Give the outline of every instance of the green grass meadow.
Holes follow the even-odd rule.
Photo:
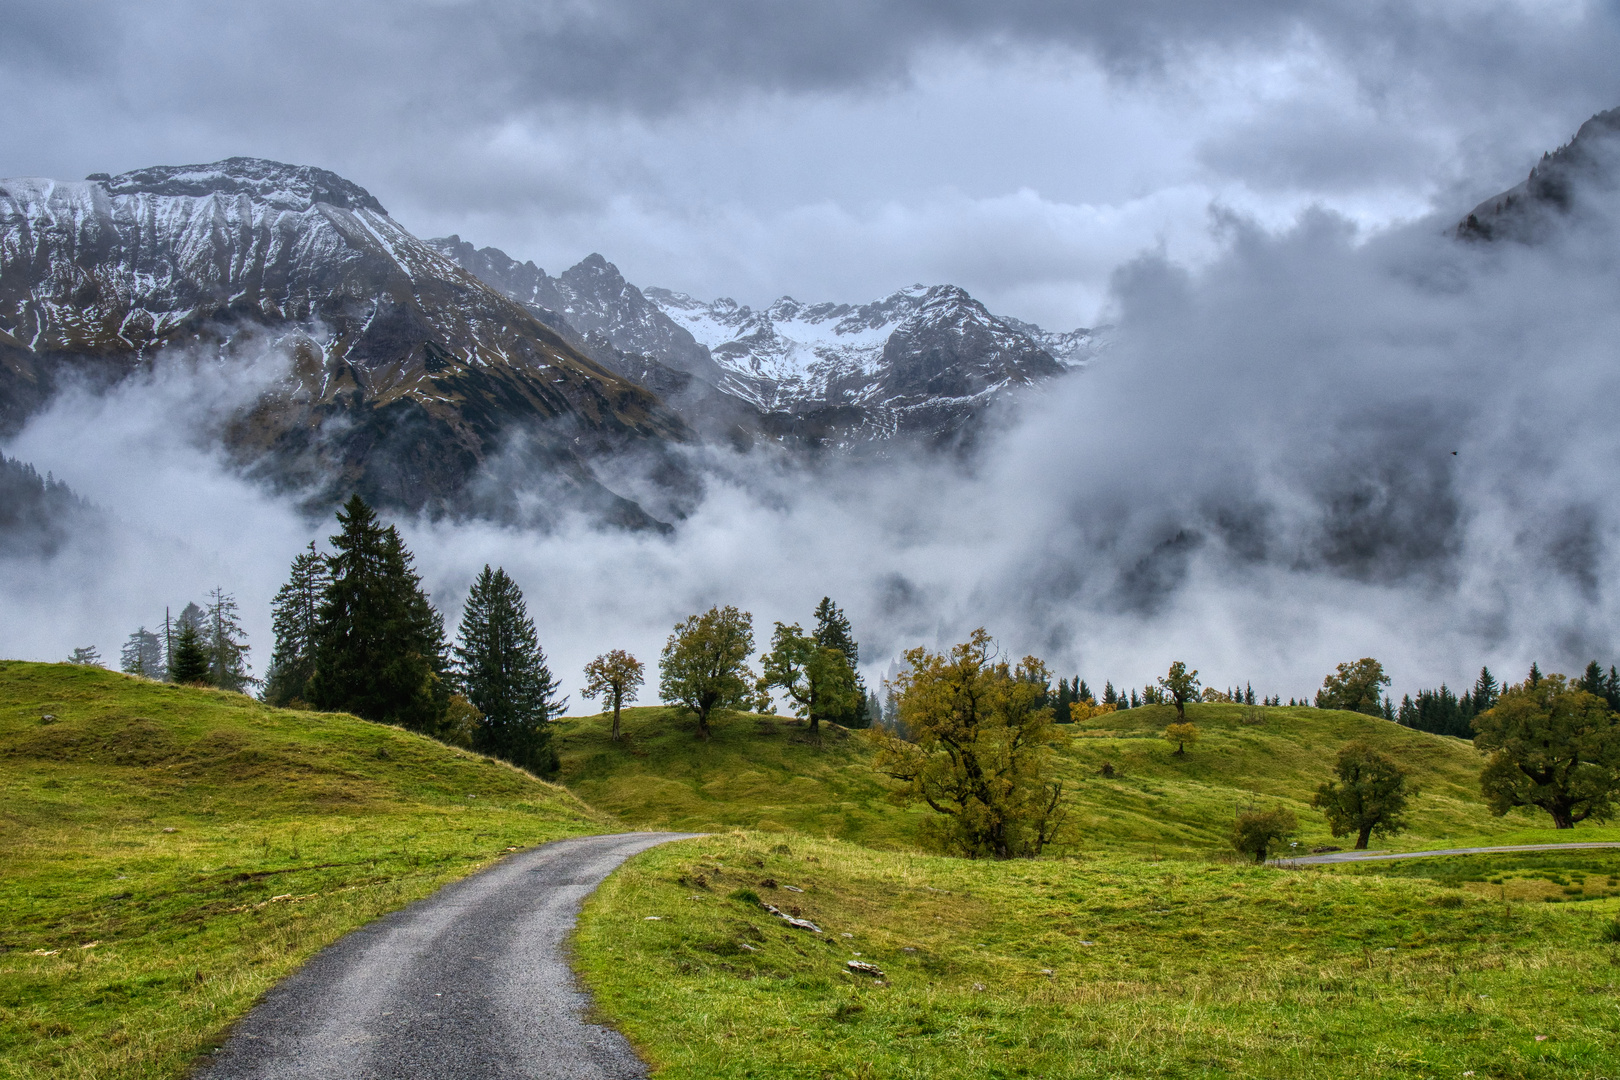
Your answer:
[[[830,727],[815,741],[800,721],[747,714],[718,718],[711,742],[698,741],[692,720],[659,706],[625,711],[625,741],[611,742],[603,715],[559,721],[560,785],[410,733],[340,715],[272,709],[240,695],[168,686],[92,668],[0,661],[0,1077],[184,1077],[270,986],[336,937],[517,849],[568,835],[660,827],[712,834],[652,850],[630,861],[588,901],[573,947],[600,1016],[626,1032],[663,1078],[802,1077],[1590,1077],[1620,1074],[1620,850],[1499,854],[1290,870],[1241,864],[1225,839],[1236,808],[1282,802],[1300,817],[1300,848],[1338,845],[1308,801],[1344,743],[1364,739],[1403,762],[1420,788],[1410,832],[1374,844],[1396,850],[1620,838],[1613,826],[1557,832],[1535,814],[1492,818],[1477,794],[1479,758],[1470,745],[1344,712],[1192,705],[1201,736],[1182,757],[1159,734],[1174,712],[1154,706],[1060,727],[1053,745],[1070,815],[1062,841],[1043,859],[994,864],[939,858],[916,847],[925,811],[892,803],[863,734]],[[760,902],[820,924],[821,935],[788,927]],[[881,977],[849,971],[848,960],[877,964]]]
[[[343,716],[274,710],[240,695],[168,686],[87,667],[0,662],[0,1028],[0,1077],[175,1077],[183,1074],[264,991],[323,946],[516,848],[611,827],[570,793],[516,770],[402,731]]]
[[[1617,1060],[1620,946],[1601,941],[1605,915],[1589,905],[1502,902],[1422,878],[1276,869],[1132,853],[992,864],[872,850],[841,842],[740,831],[655,849],[614,875],[587,904],[576,947],[600,1012],[626,1032],[666,1080],[753,1078],[1268,1077],[1595,1077],[1613,1075]],[[817,923],[821,935],[789,927],[759,907],[756,897]],[[849,972],[852,958],[881,968],[882,978]]]

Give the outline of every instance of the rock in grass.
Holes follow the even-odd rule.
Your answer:
[[[846,966],[850,971],[880,979],[885,977],[885,973],[875,965],[866,962],[855,960],[849,960]]]
[[[780,919],[790,926],[818,934],[822,933],[821,929],[815,924],[808,920],[791,916],[772,905],[761,902],[761,905],[766,911]]]

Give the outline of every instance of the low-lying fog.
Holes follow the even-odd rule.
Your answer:
[[[1542,245],[1459,243],[1439,219],[1368,238],[1328,214],[1310,214],[1283,235],[1223,219],[1227,255],[1195,274],[1148,255],[1118,271],[1113,288],[1114,345],[1089,371],[1039,387],[969,461],[919,457],[793,472],[741,457],[718,462],[701,507],[670,538],[569,527],[545,536],[486,525],[400,521],[434,598],[454,628],[467,584],[486,562],[504,566],[524,589],[554,671],[572,693],[590,656],[624,646],[652,665],[674,621],[716,602],[751,610],[762,645],[774,620],[805,621],[824,594],[848,609],[872,683],[906,647],[949,645],[984,624],[1011,654],[1034,653],[1093,684],[1142,685],[1182,658],[1214,686],[1251,682],[1257,693],[1309,694],[1336,662],[1370,654],[1384,661],[1399,692],[1471,681],[1482,663],[1516,680],[1534,659],[1549,671],[1619,661],[1614,587],[1620,382],[1620,276],[1612,205],[1591,205]],[[216,418],[276,373],[273,356],[251,371],[171,366],[100,399],[69,393],[4,448],[111,512],[111,532],[84,534],[51,561],[0,566],[0,656],[53,660],[93,643],[113,667],[123,638],[218,585],[238,595],[260,674],[270,653],[269,602],[297,551],[334,530],[231,474],[209,440]]]

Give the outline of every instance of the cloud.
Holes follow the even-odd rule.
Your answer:
[[[1620,660],[1615,474],[1620,448],[1609,405],[1620,393],[1611,353],[1620,325],[1612,300],[1620,280],[1612,193],[1539,246],[1458,243],[1435,219],[1368,239],[1343,218],[1319,212],[1279,235],[1233,216],[1225,253],[1192,270],[1159,255],[1137,259],[1115,276],[1116,344],[1088,373],[1049,384],[1006,417],[978,456],[833,460],[813,469],[699,450],[706,495],[671,538],[598,531],[573,521],[546,535],[479,523],[404,522],[428,584],[454,626],[465,590],[484,562],[505,566],[525,591],[556,671],[570,688],[590,655],[620,646],[652,661],[674,622],[715,602],[751,609],[762,642],[773,620],[804,621],[823,594],[848,607],[874,680],[904,647],[948,645],[985,624],[1013,654],[1033,652],[1092,683],[1143,684],[1181,658],[1218,686],[1251,681],[1258,693],[1309,694],[1336,662],[1373,654],[1392,670],[1399,691],[1471,679],[1481,664],[1515,679],[1535,659],[1550,671]],[[26,616],[9,624],[0,652],[50,658],[93,640],[108,655],[125,632],[219,583],[240,593],[260,664],[268,652],[268,601],[287,564],[307,540],[331,531],[238,480],[181,425],[192,384],[174,375],[128,385],[107,401],[74,397],[33,423],[10,450],[82,488],[128,526],[105,553],[5,578],[3,603]]]

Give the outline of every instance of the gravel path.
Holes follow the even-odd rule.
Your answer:
[[[577,988],[563,948],[583,901],[611,871],[637,852],[692,834],[638,833],[566,839],[515,855],[339,940],[274,989],[238,1026],[211,1064],[198,1071],[199,1080],[509,1080],[628,1080],[647,1077],[646,1069],[621,1034],[583,1018],[589,997]]]
[[[1574,843],[1519,845],[1493,847],[1478,847],[1443,849],[1392,854],[1378,851],[1349,851],[1275,860],[1275,865],[1288,867],[1416,858],[1434,856],[1567,850],[1620,847],[1620,842],[1576,842]]]

